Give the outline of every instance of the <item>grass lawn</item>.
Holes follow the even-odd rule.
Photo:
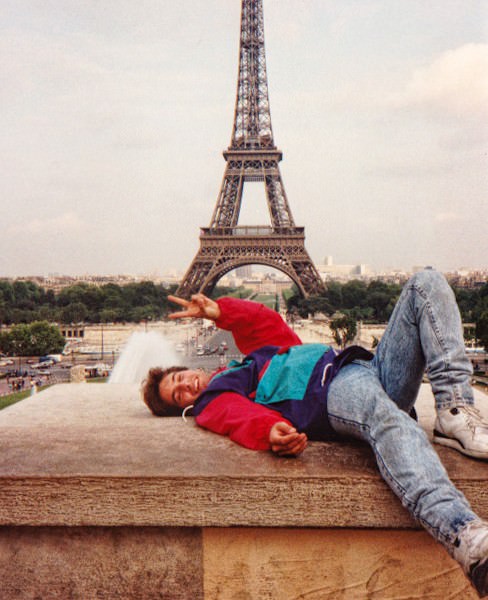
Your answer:
[[[24,399],[30,395],[30,389],[16,392],[0,397],[0,410],[15,403]],[[104,383],[109,379],[106,377],[99,377],[97,378],[86,379],[88,383]],[[48,388],[51,385],[47,385],[37,389],[39,392]]]
[[[275,307],[276,302],[276,298],[275,294],[257,294],[257,295],[253,297],[253,301],[264,304],[265,305],[272,309],[276,308]]]
[[[0,410],[17,402],[29,397],[31,393],[30,389],[26,389],[18,392],[16,392],[0,397]],[[39,392],[48,388],[53,384],[49,384],[38,388],[37,391]]]
[[[0,410],[6,407],[19,401],[24,399],[30,395],[30,388],[29,390],[25,390],[6,395],[7,396],[0,397]]]

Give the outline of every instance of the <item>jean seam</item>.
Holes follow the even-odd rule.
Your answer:
[[[445,543],[451,544],[452,540],[438,528],[416,514],[417,503],[410,499],[406,491],[397,481],[392,475],[389,469],[386,465],[381,455],[376,448],[376,440],[370,433],[371,430],[369,425],[363,424],[353,420],[348,420],[333,414],[329,412],[329,419],[332,418],[346,425],[353,425],[358,429],[367,433],[367,442],[372,449],[376,458],[377,462],[381,462],[385,476],[383,478],[387,481],[389,486],[394,488],[398,491],[402,504],[412,515],[415,519],[431,532],[436,534],[437,538],[442,538]]]
[[[432,329],[433,332],[441,350],[441,355],[444,365],[444,370],[448,372],[451,366],[451,362],[448,349],[437,322],[432,304],[428,298],[427,292],[418,284],[414,282],[411,285],[410,289],[414,290],[423,298]],[[465,398],[458,383],[450,382],[452,393],[450,399],[436,400],[436,405],[439,409],[449,407],[458,403],[465,404]]]
[[[424,301],[424,305],[421,310],[425,310],[433,332],[441,350],[441,357],[444,364],[444,370],[449,371],[451,363],[449,356],[449,352],[437,322],[432,304],[429,299],[426,291],[419,285],[412,282],[411,289],[415,290]],[[463,396],[458,385],[453,382],[451,384],[452,395],[449,399],[442,402],[436,400],[436,404],[439,408],[442,406],[449,406],[453,404],[453,402],[462,402]]]
[[[444,362],[444,366],[446,370],[450,368],[449,353],[437,322],[432,305],[429,299],[428,294],[421,286],[412,282],[411,289],[416,291],[421,296],[424,301],[424,305],[421,310],[426,310],[431,324],[432,329],[435,334],[436,339],[442,351],[442,358]]]

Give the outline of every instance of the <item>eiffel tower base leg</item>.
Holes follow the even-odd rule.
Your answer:
[[[261,264],[280,270],[295,283],[303,297],[324,292],[324,285],[304,246],[304,236],[301,228],[294,228],[287,234],[254,235],[256,231],[264,230],[269,233],[269,227],[236,227],[226,235],[212,233],[211,230],[205,230],[200,239],[201,246],[180,285],[176,294],[187,299],[193,294],[200,292],[209,295],[216,285],[219,279],[232,270],[244,265]],[[252,230],[252,234],[244,234]]]

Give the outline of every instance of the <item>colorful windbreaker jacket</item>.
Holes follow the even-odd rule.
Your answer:
[[[342,366],[357,358],[369,360],[373,355],[359,346],[353,346],[338,354],[330,347],[324,344],[303,344],[295,332],[288,327],[279,314],[258,303],[231,298],[222,298],[218,300],[221,315],[216,324],[219,328],[231,331],[237,346],[242,353],[246,355],[243,361],[230,363],[227,368],[214,374],[209,384],[196,401],[193,412],[198,425],[229,437],[236,442],[250,449],[261,450],[270,450],[269,434],[274,423],[286,421],[300,432],[305,432],[310,440],[327,440],[335,437],[327,416],[327,390],[333,378]]]

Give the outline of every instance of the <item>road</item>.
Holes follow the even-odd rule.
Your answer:
[[[195,348],[190,349],[189,355],[182,355],[182,360],[188,368],[202,368],[208,371],[214,371],[220,366],[227,364],[231,359],[240,360],[243,356],[237,348],[230,332],[218,330],[204,342],[211,348],[219,347],[224,341],[227,346],[227,350],[222,354],[216,353],[209,355],[197,355]]]

